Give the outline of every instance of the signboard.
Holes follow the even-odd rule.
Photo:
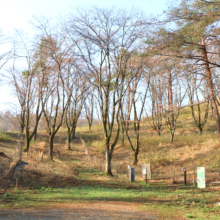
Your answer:
[[[146,175],[147,173],[147,172],[146,168],[143,168],[143,175]]]
[[[197,167],[197,187],[200,188],[205,188],[206,187],[205,178],[205,167]]]
[[[130,180],[132,183],[135,179],[135,169],[136,168],[132,167],[130,169]]]

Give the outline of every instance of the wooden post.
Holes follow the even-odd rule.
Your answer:
[[[145,182],[147,183],[147,175],[148,177],[147,172],[147,168],[143,168],[143,173]]]
[[[194,174],[193,185],[196,185],[196,180],[195,167],[195,163],[194,166]]]
[[[186,168],[181,169],[183,170],[184,174],[184,184],[187,185],[186,182],[187,182],[186,179]]]

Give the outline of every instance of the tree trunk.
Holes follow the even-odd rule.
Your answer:
[[[34,135],[34,141],[36,141],[37,137],[37,128],[36,131]]]
[[[24,127],[21,123],[21,133],[24,133]]]
[[[134,152],[134,158],[133,165],[135,165],[136,166],[138,162],[138,156],[139,146]]]
[[[91,130],[91,124],[89,124],[89,130]]]
[[[121,125],[121,144],[124,145],[124,126],[122,122]]]
[[[200,135],[202,135],[203,131],[203,129],[204,128],[200,127],[199,128]]]
[[[67,141],[67,150],[71,150],[70,144],[71,142],[71,133],[68,132]]]
[[[212,100],[210,103],[211,109],[211,117],[213,117],[214,116],[212,104]]]
[[[174,137],[174,131],[172,129],[170,132],[170,143],[173,143]]]
[[[75,136],[76,126],[74,126],[72,130],[72,139],[75,139],[76,135]]]
[[[170,132],[171,134],[170,139],[170,143],[173,143],[174,135],[174,125],[175,127],[174,114],[173,102],[173,98],[172,83],[172,77],[171,70],[170,70],[169,85],[169,90],[170,102],[171,118],[171,122],[170,127],[171,125]]]
[[[49,138],[49,153],[51,161],[53,161],[53,142],[54,138],[53,135],[50,135]]]
[[[30,144],[29,140],[29,136],[26,131],[25,138],[25,148],[24,152],[27,152],[28,155]]]
[[[29,132],[28,127],[29,126],[25,127],[25,148],[24,152],[28,152],[26,153],[28,154],[30,144],[29,137]]]
[[[109,140],[106,140],[106,171],[105,169],[106,174],[112,176],[113,175],[111,169],[111,156],[109,146]]]
[[[209,90],[210,97],[212,104],[213,109],[216,121],[217,128],[219,139],[219,143],[220,141],[220,121],[218,109],[216,102],[216,99],[213,92],[214,91],[214,87],[213,84],[211,71],[209,65],[209,64],[210,63],[206,62],[205,63],[207,74],[207,78]],[[202,42],[203,47],[204,45],[203,50],[204,60],[207,61],[208,61],[208,57],[207,55],[206,46],[204,40],[203,36],[202,38],[201,36]]]

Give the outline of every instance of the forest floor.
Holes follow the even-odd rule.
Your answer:
[[[0,219],[108,219],[186,219],[190,218],[197,219],[219,219],[220,211],[219,205],[220,201],[219,196],[220,187],[210,185],[205,189],[198,189],[191,184],[184,186],[182,182],[174,184],[169,180],[165,179],[157,180],[152,180],[146,184],[143,178],[137,177],[134,182],[130,182],[126,174],[116,174],[112,177],[107,176],[99,169],[92,164],[88,162],[88,156],[79,138],[73,141],[71,146],[72,150],[66,150],[66,138],[65,133],[60,132],[56,137],[54,147],[54,162],[51,162],[46,151],[42,162],[41,154],[34,150],[43,145],[48,149],[47,133],[39,133],[37,141],[32,143],[30,152],[28,156],[23,153],[22,160],[27,162],[16,189],[15,183],[6,177],[0,180]],[[13,155],[15,145],[20,139],[20,135],[15,133],[8,133],[10,140],[0,142],[0,152],[4,152],[9,157]],[[115,158],[120,162],[126,152],[120,145],[115,149]],[[96,155],[97,153],[91,149],[91,155]],[[23,139],[21,144],[24,145]],[[104,157],[99,155],[100,158]]]

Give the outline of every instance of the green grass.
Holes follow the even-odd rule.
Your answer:
[[[185,216],[186,218],[201,219],[218,219],[220,212],[220,207],[215,205],[219,198],[218,193],[211,191],[208,187],[205,191],[191,186],[182,186],[184,185],[175,186],[159,183],[161,184],[156,183],[144,184],[143,182],[137,181],[134,183],[130,183],[126,181],[120,184],[117,179],[112,179],[112,182],[117,184],[111,186],[107,184],[107,186],[97,185],[92,186],[83,184],[72,188],[47,188],[39,186],[31,190],[15,190],[4,194],[0,199],[0,208],[10,208],[8,207],[19,208],[36,207],[52,205],[57,203],[68,204],[75,203],[108,201],[112,201],[134,203],[140,203],[140,209],[149,210],[155,212],[155,208],[160,215],[169,216],[175,219],[178,216]]]
[[[12,140],[9,135],[5,134],[1,132],[0,133],[0,141],[11,141]]]

